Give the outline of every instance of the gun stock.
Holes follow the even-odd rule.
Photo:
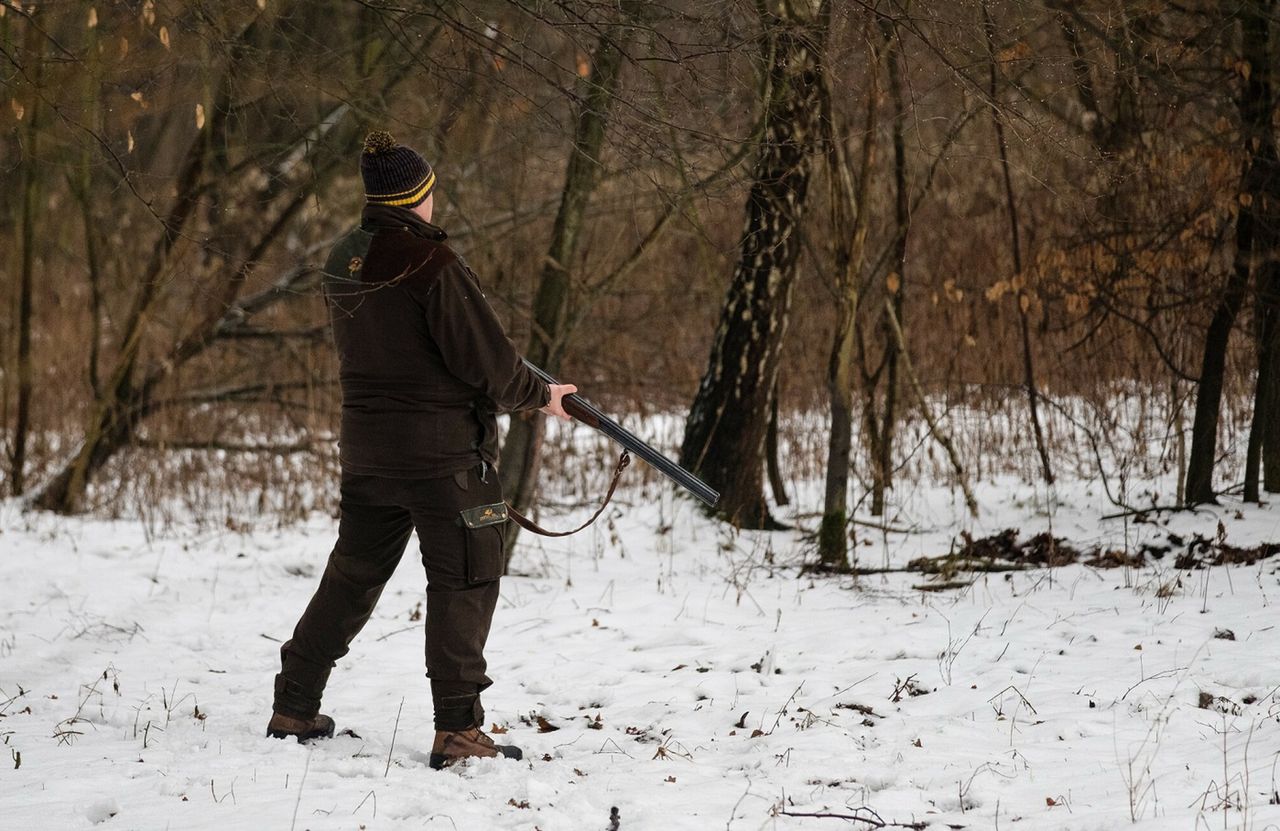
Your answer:
[[[602,433],[648,464],[711,507],[717,505],[719,493],[688,471],[621,426],[577,393],[563,397],[562,405],[566,412],[576,420]],[[559,384],[556,379],[526,359],[523,359],[526,366],[548,384]]]

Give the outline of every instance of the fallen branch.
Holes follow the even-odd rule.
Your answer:
[[[894,828],[913,829],[913,831],[922,831],[927,828],[927,823],[919,821],[901,823],[894,821],[885,821],[874,811],[866,807],[856,809],[856,814],[846,814],[830,812],[796,812],[784,810],[776,810],[776,815],[795,817],[818,818],[833,818],[865,823],[869,828]],[[867,815],[862,814],[865,810]]]

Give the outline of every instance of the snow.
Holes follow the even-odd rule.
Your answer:
[[[524,541],[503,591],[488,654],[496,685],[485,695],[489,719],[525,750],[525,762],[486,760],[453,771],[430,771],[431,705],[422,668],[422,623],[412,620],[425,582],[414,554],[407,555],[367,628],[333,674],[324,709],[355,734],[307,746],[264,738],[278,648],[308,600],[331,544],[336,523],[322,514],[287,528],[245,525],[243,532],[179,521],[159,530],[139,520],[68,519],[23,512],[15,502],[0,503],[0,738],[0,828],[260,829],[605,829],[616,806],[622,830],[867,828],[873,824],[786,814],[838,814],[939,828],[1061,829],[1280,828],[1280,806],[1270,805],[1280,753],[1280,647],[1272,604],[1280,599],[1280,561],[1177,572],[1171,555],[1140,569],[1067,568],[978,576],[968,588],[935,593],[917,590],[926,577],[896,573],[859,578],[801,576],[797,567],[811,552],[802,532],[732,533],[644,472],[631,471],[607,520],[574,538]],[[884,567],[947,551],[956,535],[1020,528],[1024,537],[1048,529],[1078,545],[1135,548],[1180,534],[1226,535],[1236,545],[1280,540],[1280,505],[1225,504],[1191,513],[1101,519],[1116,511],[1093,480],[1067,480],[1049,494],[1011,475],[974,483],[983,515],[969,519],[953,487],[920,485],[893,492],[892,534],[860,527],[859,563]],[[558,507],[608,474],[594,467],[564,492],[548,487],[542,522],[565,527],[594,508]],[[819,505],[820,480],[795,482],[797,506]],[[817,517],[790,516],[811,532]],[[537,716],[559,729],[540,733]]]

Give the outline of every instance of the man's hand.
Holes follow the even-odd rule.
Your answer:
[[[563,410],[562,401],[564,396],[577,392],[577,386],[570,384],[549,384],[551,398],[548,404],[540,408],[540,412],[567,420],[571,420],[571,416]]]

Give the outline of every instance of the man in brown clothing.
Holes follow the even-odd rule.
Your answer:
[[[282,669],[275,682],[274,711],[267,734],[304,740],[333,735],[334,720],[318,711],[330,671],[366,622],[416,528],[427,578],[426,655],[437,732],[430,763],[436,769],[471,756],[521,758],[519,748],[496,745],[484,732],[480,692],[491,684],[483,652],[498,597],[506,513],[498,477],[496,412],[538,409],[567,419],[560,402],[575,386],[546,384],[526,369],[468,266],[445,242],[446,233],[431,223],[435,174],[422,157],[381,131],[368,136],[360,162],[367,198],[360,225],[337,242],[324,267],[324,288],[340,362],[343,403],[340,445],[342,474],[338,539],[315,594],[281,651]]]

